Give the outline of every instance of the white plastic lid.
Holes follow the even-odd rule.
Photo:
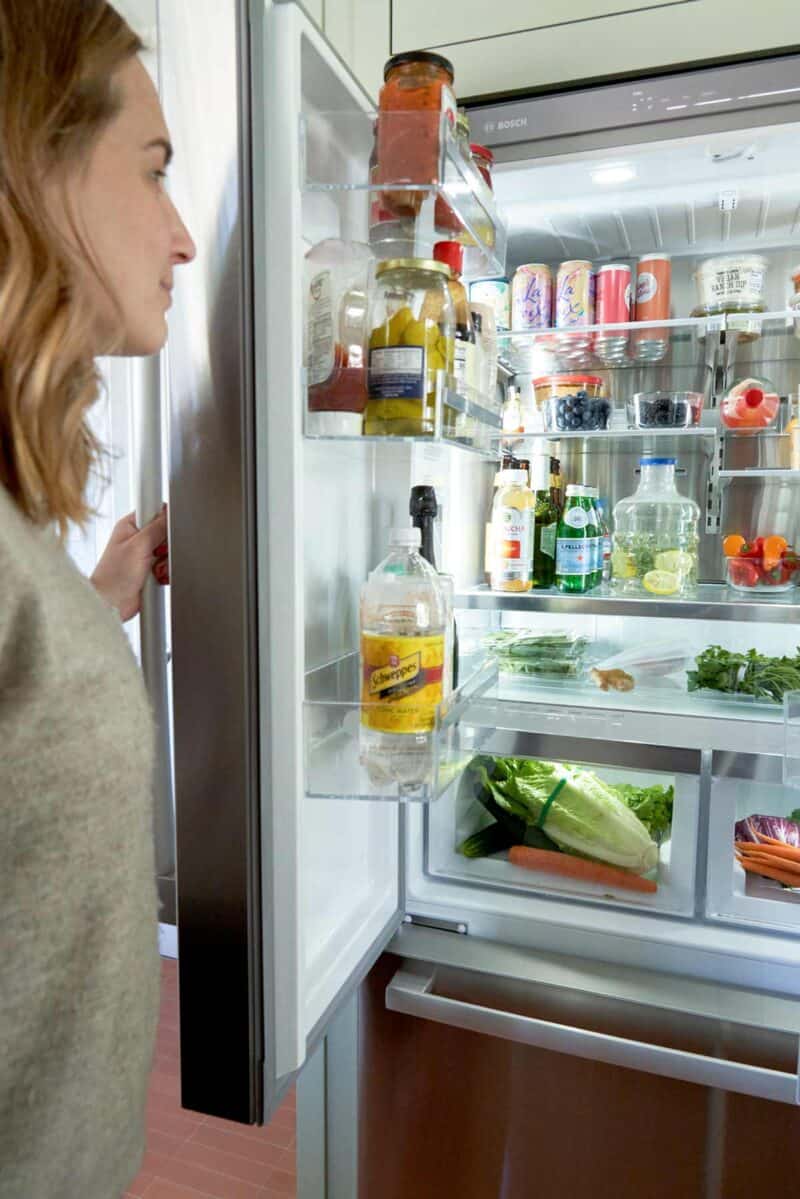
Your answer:
[[[390,544],[418,548],[421,544],[422,537],[421,530],[417,527],[405,527],[392,529],[390,535]]]
[[[349,436],[357,437],[361,435],[363,426],[363,416],[358,413],[335,411],[315,411],[307,413],[306,420],[307,433],[312,437]]]
[[[583,485],[577,484],[568,484],[566,488],[566,493],[567,497],[582,497],[585,493],[585,489]]]
[[[500,485],[527,484],[528,480],[528,476],[526,470],[514,470],[508,469],[500,472]]]

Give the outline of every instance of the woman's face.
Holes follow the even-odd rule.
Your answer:
[[[151,355],[161,348],[167,337],[166,313],[171,301],[174,268],[195,258],[196,248],[164,187],[165,171],[172,153],[168,133],[156,91],[139,58],[133,58],[117,71],[116,80],[122,100],[121,108],[95,142],[87,165],[71,181],[67,189],[72,218],[116,301],[116,306],[89,267],[83,273],[98,314],[98,354],[118,332],[121,313],[123,341],[115,352],[126,355]]]

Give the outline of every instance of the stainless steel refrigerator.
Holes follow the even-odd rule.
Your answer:
[[[300,1070],[299,1186],[304,1199],[384,1199],[407,1194],[481,1199],[560,1195],[734,1196],[796,1186],[784,1145],[797,1131],[800,964],[797,894],[748,882],[733,857],[733,822],[755,810],[787,816],[797,802],[781,707],[688,695],[684,684],[620,695],[508,681],[479,651],[487,632],[530,625],[578,627],[594,642],[627,645],[669,636],[684,646],[795,647],[798,609],[791,596],[749,596],[727,590],[718,544],[728,520],[767,522],[796,537],[800,493],[777,438],[724,453],[716,403],[736,372],[773,373],[785,403],[800,384],[800,351],[784,281],[799,252],[800,59],[788,56],[470,108],[473,136],[496,150],[494,201],[448,148],[442,159],[442,186],[475,249],[470,272],[496,277],[525,261],[632,258],[655,248],[674,254],[674,303],[667,355],[641,385],[668,386],[671,370],[707,400],[702,427],[657,443],[678,458],[702,506],[699,591],[683,600],[547,593],[498,598],[483,585],[486,508],[502,437],[495,404],[461,404],[466,436],[418,438],[318,437],[305,433],[304,252],[327,236],[367,241],[373,104],[299,6],[230,0],[161,0],[158,12],[159,77],[176,154],[174,197],[198,245],[197,263],[177,275],[169,347],[172,662],[183,1105],[241,1121],[264,1121]],[[472,818],[463,769],[476,752],[585,763],[614,781],[669,782],[676,790],[671,840],[662,848],[657,893],[643,897],[525,877],[502,858],[470,861],[456,852]],[[427,784],[410,798],[393,779],[373,779],[359,755],[358,589],[384,553],[390,527],[408,523],[409,488],[433,483],[441,501],[441,565],[454,576],[463,655],[460,689],[438,715]],[[757,326],[689,316],[696,259],[762,247],[770,258],[769,311]],[[634,488],[637,455],[656,444],[622,426],[603,437],[560,442],[563,469],[595,478],[612,501]],[[592,190],[592,169],[624,164],[633,169],[642,191]],[[532,341],[505,340],[506,376],[530,374]],[[635,375],[607,372],[621,412]],[[432,218],[436,188],[421,207]]]

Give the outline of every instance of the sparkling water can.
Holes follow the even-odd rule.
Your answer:
[[[553,295],[553,281],[552,274],[548,266],[542,263],[520,265],[514,276],[512,287],[512,329],[517,330],[534,330],[550,328],[552,319]]]

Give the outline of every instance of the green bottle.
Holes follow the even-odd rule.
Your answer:
[[[596,531],[592,503],[583,485],[569,484],[566,491],[566,502],[558,526],[556,546],[556,586],[560,591],[570,593],[584,593],[590,590],[594,584]]]
[[[532,459],[531,472],[531,485],[535,498],[534,515],[535,521],[534,532],[532,588],[548,588],[553,586],[555,575],[556,542],[559,518],[559,510],[553,498],[550,483],[550,458],[538,454]]]

